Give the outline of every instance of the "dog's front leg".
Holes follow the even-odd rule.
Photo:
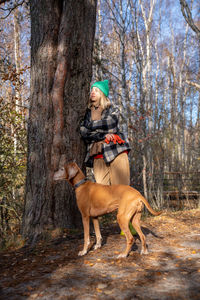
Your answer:
[[[99,225],[98,217],[94,218],[92,218],[95,232],[96,238],[96,243],[94,247],[94,251],[95,250],[101,247],[102,238]]]
[[[88,250],[90,242],[89,227],[89,216],[82,216],[82,219],[84,231],[84,246],[83,250],[78,253],[79,256],[82,256],[86,254]]]

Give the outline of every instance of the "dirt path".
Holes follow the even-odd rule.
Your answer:
[[[1,288],[0,299],[13,300],[29,299],[54,300],[75,299],[79,300],[102,299],[114,300],[152,299],[164,300],[175,299],[200,299],[200,209],[182,212],[166,213],[158,217],[149,217],[142,221],[143,229],[146,236],[150,254],[141,256],[139,253],[141,246],[138,238],[129,257],[125,259],[116,259],[117,254],[125,247],[125,238],[119,234],[119,228],[115,225],[102,229],[103,234],[106,239],[102,248],[96,251],[90,251],[85,257],[77,257],[77,253],[82,247],[83,242],[82,238],[69,236],[55,240],[45,246],[41,245],[33,250],[20,250],[3,254],[0,259],[1,269],[0,284]]]

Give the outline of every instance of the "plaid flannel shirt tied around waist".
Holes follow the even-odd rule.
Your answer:
[[[93,167],[93,163],[94,157],[90,156],[90,151],[92,146],[94,142],[104,141],[106,134],[110,133],[111,134],[117,134],[121,139],[125,140],[124,135],[119,131],[118,126],[118,122],[119,110],[111,106],[103,111],[101,120],[95,121],[91,121],[91,113],[90,109],[87,109],[84,120],[82,122],[80,128],[80,132],[82,137],[87,145],[87,154],[85,160],[85,164],[89,167]],[[126,150],[129,151],[130,147],[129,143],[126,140],[124,144],[120,144],[111,142],[108,144],[104,142],[102,145],[102,152],[105,163],[110,163],[117,155]]]

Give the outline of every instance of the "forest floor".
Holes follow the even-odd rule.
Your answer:
[[[125,237],[120,235],[119,226],[115,223],[102,228],[104,243],[101,249],[95,251],[91,250],[85,257],[78,257],[77,253],[83,248],[83,233],[69,235],[54,239],[48,242],[39,244],[35,249],[20,249],[2,253],[0,259],[0,299],[13,300],[30,299],[55,300],[74,299],[81,300],[100,299],[113,300],[156,299],[161,300],[178,299],[200,299],[200,209],[175,212],[165,212],[157,217],[147,217],[142,220],[142,228],[147,240],[149,255],[139,255],[141,245],[138,236],[129,257],[121,259],[115,258],[125,248]],[[91,239],[94,243],[94,234]]]

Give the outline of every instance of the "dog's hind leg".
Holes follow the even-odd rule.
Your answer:
[[[127,257],[131,249],[134,239],[130,231],[129,226],[129,218],[123,214],[118,213],[117,217],[118,223],[121,229],[124,233],[126,238],[127,243],[125,251],[120,254],[119,254],[117,258],[120,258]]]
[[[84,246],[83,250],[78,253],[79,256],[81,256],[85,255],[88,251],[90,243],[90,239],[89,226],[90,217],[88,216],[83,216],[82,214],[82,219],[84,231]]]
[[[139,211],[140,212],[135,212],[137,213],[133,216],[132,223],[133,226],[139,235],[141,242],[142,245],[141,252],[139,253],[144,254],[148,254],[148,252],[146,244],[146,238],[141,229],[140,222],[141,216],[141,212]]]
[[[102,238],[99,225],[98,217],[94,218],[92,218],[95,232],[96,238],[96,243],[94,247],[95,250],[101,247]]]

